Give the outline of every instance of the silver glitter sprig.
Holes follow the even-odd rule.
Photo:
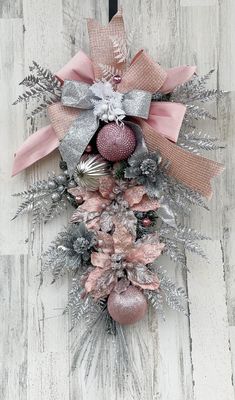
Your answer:
[[[73,358],[71,368],[73,372],[79,366],[84,372],[84,378],[87,385],[95,376],[98,381],[98,385],[102,388],[109,382],[113,385],[121,398],[131,386],[135,387],[136,396],[136,400],[141,400],[141,377],[136,368],[130,353],[125,329],[120,325],[114,322],[113,335],[106,329],[110,322],[110,317],[108,313],[106,304],[104,303],[91,309],[85,324],[85,328],[81,337],[75,340],[72,347]],[[145,357],[148,357],[148,350],[139,336],[137,331],[138,350],[142,358],[141,363],[145,364]],[[90,373],[93,369],[93,374]]]
[[[193,105],[189,104],[191,105],[186,105],[186,110],[185,119],[188,120],[194,119],[199,120],[204,120],[207,118],[215,121],[216,117],[209,113],[206,109],[194,104]]]
[[[77,278],[79,277],[75,277],[74,279],[73,277],[72,287],[69,293],[69,296],[68,303],[63,313],[70,312],[71,316],[71,323],[72,329],[76,326],[81,319],[82,318],[86,315],[90,313],[92,307],[94,307],[94,302],[90,296],[85,298],[81,295],[83,295],[83,289],[81,286],[80,279]]]
[[[13,218],[14,219],[21,215],[29,213],[32,215],[32,231],[34,230],[36,225],[41,222],[45,223],[54,218],[61,213],[61,211],[65,209],[69,203],[75,206],[76,204],[72,196],[68,193],[68,189],[75,187],[76,183],[68,176],[67,170],[64,170],[61,174],[56,176],[54,173],[50,173],[47,180],[40,180],[29,186],[28,190],[26,190],[12,195],[23,199]]]
[[[224,143],[222,143],[218,137],[213,137],[207,133],[202,131],[195,128],[191,128],[191,127],[184,123],[183,123],[178,140],[177,145],[187,150],[196,154],[200,154],[201,151],[210,151],[219,149],[225,147]]]
[[[182,213],[190,213],[192,205],[196,205],[208,210],[208,207],[203,197],[197,192],[185,186],[173,178],[169,176],[164,172],[161,176],[164,194],[164,198],[171,208],[177,212]]]
[[[198,242],[204,240],[210,240],[210,238],[202,234],[191,228],[184,226],[179,225],[176,229],[166,225],[162,224],[158,231],[160,239],[165,245],[164,252],[175,262],[186,268],[185,249],[200,256],[205,259],[207,258],[204,252]]]
[[[187,312],[185,302],[187,303],[188,299],[187,295],[185,291],[182,287],[177,287],[175,283],[171,280],[166,271],[161,267],[157,266],[153,266],[155,272],[157,273],[160,283],[159,289],[155,291],[150,291],[144,290],[145,294],[148,300],[153,307],[162,314],[164,315],[163,310],[163,303],[165,303],[172,309],[176,311],[182,312],[187,316]]]
[[[101,64],[99,64],[100,69],[101,67],[102,74],[102,78],[107,81],[113,80],[112,79],[113,77],[117,75],[119,76],[123,75],[122,74],[121,70],[118,69],[113,66],[109,65]]]
[[[198,101],[203,102],[207,102],[224,96],[227,92],[215,89],[209,91],[206,86],[214,71],[213,69],[206,74],[201,76],[194,75],[191,80],[175,88],[171,96],[171,101],[178,102],[186,104]]]
[[[58,279],[59,276],[63,275],[65,271],[69,271],[80,276],[84,273],[90,264],[90,255],[97,242],[94,232],[87,229],[84,223],[69,225],[65,231],[58,234],[56,238],[44,255],[44,269],[50,269],[54,280]]]
[[[36,99],[37,101],[41,101],[40,105],[35,108],[32,112],[31,116],[34,116],[39,113],[45,110],[46,107],[51,104],[60,100],[61,94],[61,87],[62,85],[59,79],[50,71],[40,66],[37,62],[33,61],[33,64],[30,68],[31,74],[25,77],[20,84],[26,87],[25,92],[17,98],[17,100],[12,104],[15,105],[23,101],[27,102],[31,99]]]

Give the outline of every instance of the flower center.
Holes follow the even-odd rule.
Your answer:
[[[146,159],[141,163],[140,168],[142,172],[142,174],[147,176],[152,175],[156,173],[158,168],[158,165],[155,160],[150,159]]]

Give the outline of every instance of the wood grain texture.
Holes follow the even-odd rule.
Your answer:
[[[1,142],[0,153],[0,218],[1,222],[0,241],[0,339],[0,400],[130,400],[135,398],[132,388],[123,396],[119,396],[112,384],[103,383],[103,387],[99,389],[96,378],[85,384],[85,371],[78,368],[73,375],[69,373],[72,354],[72,343],[82,335],[82,325],[69,334],[70,323],[68,317],[61,314],[67,301],[69,286],[67,278],[52,286],[49,274],[41,274],[41,253],[66,223],[69,213],[45,226],[41,226],[36,233],[33,247],[25,241],[30,232],[30,219],[26,217],[10,222],[18,202],[10,195],[24,188],[31,182],[47,175],[47,171],[58,170],[58,154],[53,154],[17,177],[10,179],[13,153],[28,135],[47,122],[45,117],[26,122],[24,105],[10,106],[20,92],[17,85],[28,72],[28,66],[33,59],[54,71],[58,70],[78,49],[89,51],[85,17],[95,17],[104,24],[108,22],[108,0],[39,0],[0,0],[0,115]],[[235,2],[230,0],[137,0],[133,2],[122,0],[118,3],[124,8],[127,31],[131,31],[132,24],[138,25],[133,45],[133,53],[143,46],[159,62],[166,67],[184,64],[197,64],[200,73],[206,73],[213,67],[217,71],[210,84],[232,92],[209,109],[217,116],[217,122],[202,123],[212,135],[219,135],[227,144],[226,149],[210,156],[226,163],[226,173],[214,183],[215,195],[210,205],[210,213],[195,209],[188,223],[212,237],[212,241],[205,244],[204,249],[211,261],[210,265],[187,254],[187,262],[190,273],[183,273],[167,260],[162,258],[162,263],[177,283],[186,287],[189,295],[189,318],[171,311],[166,311],[166,322],[162,321],[153,311],[137,326],[128,330],[128,340],[131,350],[138,352],[137,333],[148,349],[148,364],[143,366],[140,359],[137,366],[138,372],[142,378],[143,400],[234,400],[233,376],[235,372],[235,258],[234,235],[235,209],[234,155],[235,145],[234,124],[235,106],[234,97],[235,81],[234,76],[235,54],[234,47],[235,23]],[[105,349],[112,354],[112,345],[108,342]]]

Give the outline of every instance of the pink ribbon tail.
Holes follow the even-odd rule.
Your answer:
[[[186,108],[183,104],[170,102],[152,102],[150,108],[150,112],[148,120],[146,122],[155,130],[165,137],[173,142],[177,142],[178,136],[186,110]]]
[[[59,141],[51,125],[42,128],[33,134],[29,136],[27,140],[23,144],[17,151],[15,155],[13,166],[12,177],[28,167],[49,154],[58,147]]]
[[[59,79],[65,80],[67,79],[72,80],[76,80],[88,83],[90,83],[90,84],[94,81],[95,77],[93,68],[91,60],[83,51],[78,51],[78,53],[63,67],[55,74],[59,77]]]
[[[159,91],[163,93],[169,93],[173,91],[176,87],[183,84],[192,78],[192,77],[196,71],[196,66],[180,66],[178,67],[172,68],[166,71],[167,73],[167,77]]]
[[[54,150],[59,146],[59,141],[51,125],[49,125],[39,130],[33,134],[26,140],[15,154],[12,176],[17,174],[52,152]],[[63,68],[58,71],[56,75],[59,79],[63,80],[67,79],[78,80],[89,83],[92,83],[94,79],[94,73],[91,60],[83,51],[79,51]]]

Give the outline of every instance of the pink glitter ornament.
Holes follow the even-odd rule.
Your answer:
[[[113,78],[113,82],[114,84],[118,84],[121,83],[122,79],[120,75],[115,75]]]
[[[124,292],[118,293],[114,291],[109,295],[108,302],[108,311],[112,318],[119,323],[123,325],[127,325],[136,323],[143,318],[147,310],[147,301],[143,293],[139,289],[134,286],[129,286]]]
[[[103,157],[109,161],[113,161],[114,162],[124,160],[130,157],[134,151],[136,146],[136,140],[135,135],[131,128],[126,125],[122,127],[114,123],[109,123],[102,128],[99,132],[97,136],[97,148],[99,152]]]
[[[88,145],[85,150],[86,153],[91,153],[93,149],[91,145]]]
[[[144,218],[142,221],[142,225],[145,227],[148,227],[152,225],[152,221],[148,218]]]
[[[79,195],[75,197],[75,199],[78,205],[81,205],[84,201],[83,197],[80,195]]]

